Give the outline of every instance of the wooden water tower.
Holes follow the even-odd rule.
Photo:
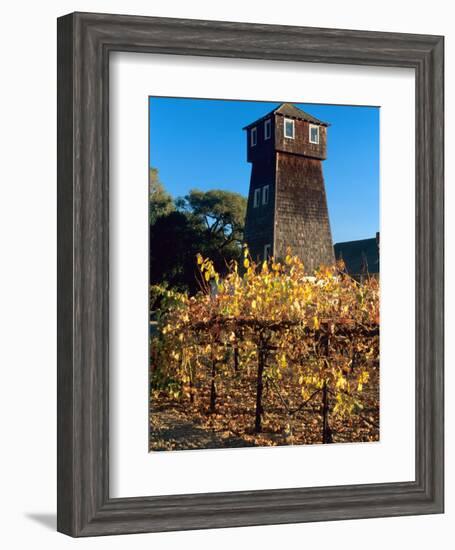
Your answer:
[[[326,157],[327,123],[319,120],[291,104],[285,103],[243,129],[247,131],[247,159],[252,165],[245,229],[245,241],[248,245],[253,259],[259,261],[271,256],[279,259],[285,257],[287,248],[302,259],[308,274],[321,265],[330,265],[334,263],[334,255],[322,168],[322,162]]]

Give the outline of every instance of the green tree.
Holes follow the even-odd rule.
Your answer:
[[[198,290],[196,256],[206,242],[205,229],[199,220],[183,212],[175,211],[163,216],[159,217],[154,224],[150,225],[149,251],[150,259],[150,284],[158,284],[167,283],[169,288],[187,291],[194,293]]]
[[[151,168],[150,173],[150,284],[166,284],[171,288],[189,292],[193,294],[199,290],[198,272],[196,264],[197,253],[212,257],[218,271],[224,274],[231,260],[240,259],[247,199],[236,193],[220,190],[212,190],[205,192],[193,189],[186,196],[173,201],[158,178],[158,170]]]
[[[150,168],[149,177],[149,223],[154,224],[158,218],[168,215],[175,210],[174,202],[170,194],[165,189],[159,178],[158,171],[156,168]]]
[[[177,206],[181,211],[189,212],[204,223],[208,234],[208,238],[215,246],[219,250],[232,245],[241,245],[243,238],[244,223],[245,219],[247,202],[246,198],[239,194],[233,192],[215,189],[204,192],[193,188],[185,197],[178,199]]]

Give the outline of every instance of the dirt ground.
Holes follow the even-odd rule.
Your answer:
[[[155,451],[289,445],[321,444],[323,431],[322,412],[322,395],[320,391],[302,407],[302,397],[297,373],[292,368],[284,372],[279,386],[265,381],[263,397],[262,433],[255,433],[256,385],[255,371],[246,369],[237,374],[230,371],[224,374],[222,382],[217,384],[215,411],[210,413],[210,385],[206,379],[202,379],[193,400],[189,396],[171,397],[166,391],[152,389],[150,397],[150,414],[149,451]],[[370,370],[370,379],[363,390],[356,395],[362,407],[346,417],[329,413],[329,425],[333,443],[379,441],[380,434],[379,387],[379,366]],[[328,398],[332,408],[335,403],[335,396]]]
[[[266,412],[263,416],[263,432],[259,434],[254,432],[254,392],[246,392],[241,384],[239,388],[231,387],[228,392],[220,394],[216,412],[210,415],[208,411],[209,396],[205,392],[201,392],[199,398],[192,404],[188,399],[176,400],[162,395],[150,401],[150,419],[149,450],[154,451],[225,448],[305,444],[321,444],[322,424],[320,397],[316,399],[292,417],[287,417],[286,412],[272,395],[269,388],[265,393]],[[379,441],[379,373],[375,372],[373,384],[361,394],[365,408],[359,413],[343,419],[331,417],[330,424],[333,434],[333,443]],[[297,399],[289,402],[294,406],[298,405]]]
[[[170,450],[176,450],[230,448],[250,446],[254,446],[254,443],[244,440],[242,437],[236,436],[226,430],[216,430],[208,427],[197,421],[194,417],[190,418],[185,411],[185,407],[176,404],[163,407],[156,407],[152,409],[150,417],[150,449],[155,451]]]

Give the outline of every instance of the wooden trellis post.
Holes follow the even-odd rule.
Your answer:
[[[329,398],[329,393],[327,385],[327,380],[325,379],[323,384],[322,393],[322,415],[323,419],[322,438],[322,443],[324,444],[333,443],[332,433],[329,422],[330,405]],[[328,335],[325,335],[323,342],[323,346],[324,358],[327,366],[328,365],[330,350],[330,339]]]

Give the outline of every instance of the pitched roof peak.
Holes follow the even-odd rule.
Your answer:
[[[290,118],[307,121],[316,124],[324,126],[329,126],[328,123],[320,120],[292,104],[290,103],[282,103],[270,112],[245,127],[244,129],[247,129],[261,121],[275,114]]]

